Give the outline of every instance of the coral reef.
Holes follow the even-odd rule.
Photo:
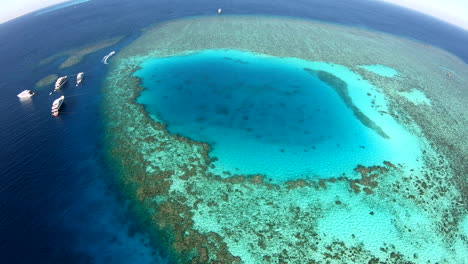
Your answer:
[[[122,181],[140,207],[142,215],[151,219],[151,226],[161,235],[179,263],[463,263],[466,257],[467,236],[466,229],[466,177],[467,173],[466,114],[467,98],[463,95],[468,67],[456,57],[441,50],[389,35],[335,25],[286,18],[217,16],[173,21],[146,30],[142,36],[117,55],[106,79],[104,108],[108,154],[122,172]],[[389,102],[388,108],[381,106],[379,97],[370,91],[368,99],[376,101],[372,107],[394,118],[419,139],[422,153],[417,167],[412,163],[394,164],[388,161],[372,166],[359,166],[345,174],[294,180],[274,184],[262,175],[218,175],[208,170],[216,159],[210,156],[209,145],[171,134],[162,123],[154,120],[136,100],[143,88],[133,74],[145,59],[170,56],[205,49],[238,49],[282,57],[295,57],[313,61],[331,62],[349,67],[375,86]],[[431,106],[414,104],[402,99],[400,93],[414,88],[420,89],[431,101]],[[357,65],[386,65],[398,71],[398,76],[390,78],[368,72]],[[454,69],[455,77],[448,80],[440,65]],[[362,109],[363,105],[354,101],[357,108]]]
[[[111,39],[101,41],[82,47],[76,48],[59,53],[45,59],[40,62],[38,66],[50,63],[58,59],[64,57],[68,58],[60,64],[59,68],[62,69],[70,67],[75,65],[79,63],[86,55],[91,54],[98,51],[116,44],[124,38],[122,37],[116,37]]]
[[[35,86],[40,88],[43,87],[48,86],[52,84],[57,80],[59,76],[56,74],[52,74],[48,75],[37,82],[36,82]]]

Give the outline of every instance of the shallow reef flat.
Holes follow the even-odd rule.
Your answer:
[[[59,67],[61,69],[67,68],[75,65],[79,63],[85,56],[114,45],[124,38],[122,36],[113,38],[101,41],[81,47],[71,49],[51,56],[39,62],[39,66],[41,65],[48,64],[61,58],[66,57],[66,60],[61,63]]]
[[[179,263],[465,263],[466,259],[468,220],[466,207],[467,143],[467,102],[466,89],[468,66],[458,58],[442,50],[409,40],[381,33],[337,25],[287,18],[240,16],[217,16],[171,21],[146,30],[144,34],[116,55],[105,82],[103,110],[105,114],[106,144],[110,158],[119,168],[130,196],[135,199],[142,216],[150,220],[150,227],[161,235]],[[342,174],[317,175],[313,177],[275,182],[268,175],[230,173],[221,175],[211,168],[218,161],[208,144],[170,133],[166,126],[148,113],[137,100],[144,88],[134,74],[146,60],[194,53],[204,50],[239,50],[283,58],[298,58],[312,62],[342,65],[368,82],[377,90],[361,101],[357,95],[360,88],[348,80],[349,89],[343,92],[342,99],[351,98],[356,109],[366,114],[377,112],[380,116],[370,116],[391,135],[391,126],[385,126],[386,118],[391,118],[417,139],[420,154],[417,161],[393,163],[388,159],[379,164],[355,164],[354,169]],[[390,77],[363,69],[362,65],[382,65],[395,70],[398,74]],[[423,94],[431,103],[415,104],[405,93]]]

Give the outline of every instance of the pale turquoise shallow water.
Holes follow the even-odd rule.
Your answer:
[[[294,58],[280,58],[233,50],[207,50],[191,54],[164,58],[150,58],[141,65],[142,69],[134,74],[143,80],[145,89],[137,101],[145,106],[153,118],[167,125],[170,132],[202,142],[208,142],[212,148],[211,156],[218,158],[213,171],[221,174],[226,171],[237,174],[263,174],[277,180],[285,180],[315,176],[330,177],[351,171],[359,164],[367,165],[380,164],[386,160],[397,163],[415,160],[406,158],[419,153],[417,141],[393,120],[379,114],[370,103],[371,98],[385,107],[385,99],[374,87],[344,66],[318,62],[311,62]],[[355,111],[359,111],[383,130],[384,136],[356,117]],[[346,98],[337,92],[337,88],[330,85],[343,86],[352,102],[345,103]],[[319,71],[331,73],[334,77],[327,81],[318,77]]]
[[[399,75],[398,71],[388,66],[375,64],[377,65],[368,65],[358,66],[360,67],[371,72],[380,76],[387,77],[394,77]]]

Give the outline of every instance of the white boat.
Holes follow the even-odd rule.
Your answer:
[[[53,102],[51,112],[52,110],[52,115],[54,116],[58,116],[59,114],[59,110],[61,106],[62,105],[64,100],[64,96],[62,96],[60,97]]]
[[[67,76],[63,76],[63,77],[58,78],[55,84],[55,90],[59,90],[67,81]]]
[[[23,91],[16,96],[22,99],[28,98],[32,97],[35,93],[29,90],[25,90]]]
[[[79,86],[82,82],[84,75],[83,71],[82,73],[81,71],[77,76],[77,81],[76,86]]]
[[[222,8],[218,9],[218,14],[221,14],[222,13],[222,9],[220,9]]]
[[[107,60],[117,52],[113,51],[111,52],[107,55],[103,57],[102,61],[104,64],[108,64]]]

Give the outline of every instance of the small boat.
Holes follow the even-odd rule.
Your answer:
[[[20,98],[22,99],[29,98],[31,98],[35,93],[29,90],[25,90],[23,91],[16,96]]]
[[[222,9],[220,9],[222,8],[218,9],[218,15],[222,13]]]
[[[117,52],[113,51],[111,52],[107,55],[103,57],[102,61],[104,64],[108,64],[107,60]]]
[[[59,110],[61,106],[62,105],[64,100],[64,96],[62,96],[60,97],[53,102],[51,112],[52,110],[52,115],[54,116],[58,116],[59,114]]]
[[[55,90],[59,90],[67,81],[67,76],[63,76],[63,77],[58,78],[55,84]]]
[[[83,71],[82,73],[81,71],[77,76],[77,81],[76,86],[79,86],[82,82],[84,75]]]

